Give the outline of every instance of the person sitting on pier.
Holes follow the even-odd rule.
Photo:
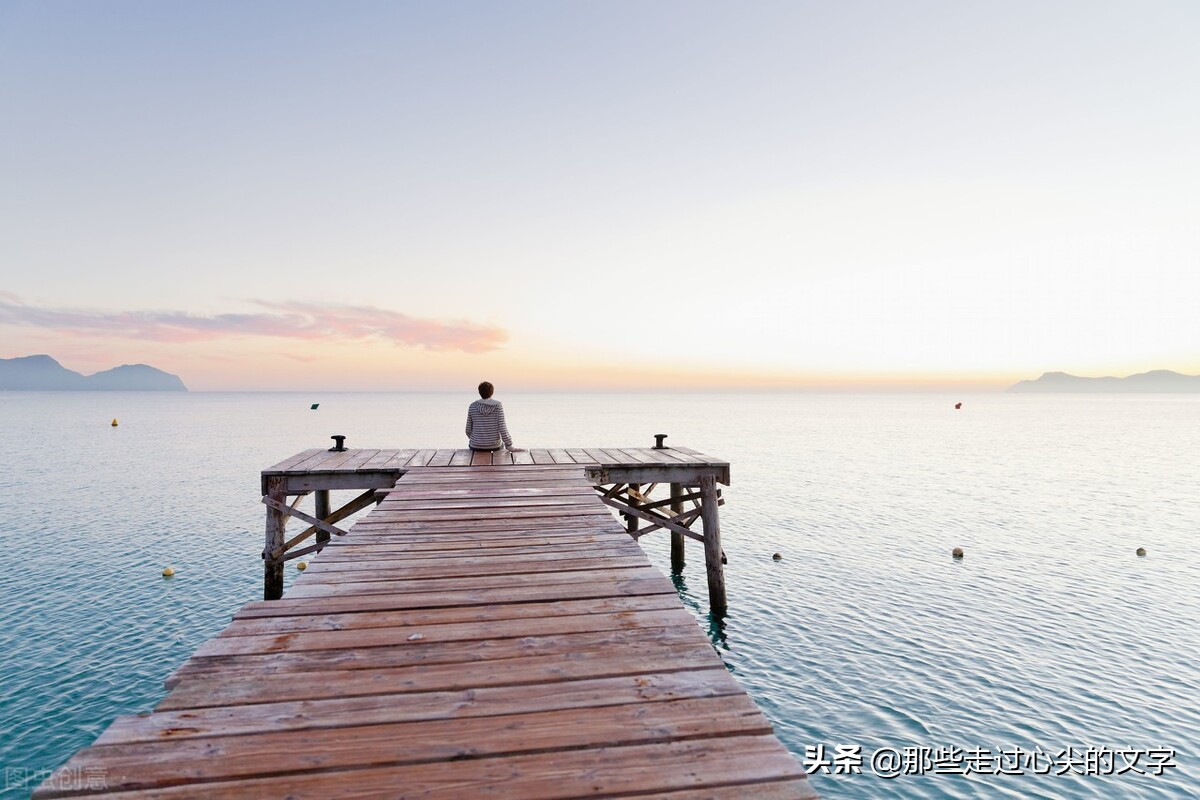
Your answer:
[[[492,398],[495,389],[491,383],[486,381],[479,384],[478,389],[481,399],[473,402],[469,407],[466,425],[466,433],[469,438],[469,448],[474,451],[498,451],[503,446],[514,451],[512,439],[507,429],[502,403]]]

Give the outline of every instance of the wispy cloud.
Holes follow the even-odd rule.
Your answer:
[[[263,311],[251,313],[228,313],[206,316],[174,311],[109,311],[37,307],[26,304],[11,293],[0,291],[0,325],[12,325],[53,330],[57,332],[107,336],[172,343],[181,343],[247,336],[277,337],[300,340],[373,341],[438,351],[486,352],[498,348],[508,336],[502,328],[463,322],[414,317],[400,312],[365,306],[323,305],[294,302],[277,303],[254,301]]]

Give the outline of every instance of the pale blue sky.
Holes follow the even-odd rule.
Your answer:
[[[667,375],[702,383],[955,379],[1003,382],[1054,368],[1096,374],[1168,367],[1200,373],[1200,150],[1200,4],[1192,2],[456,3],[0,2],[0,357],[47,350],[83,370],[147,360],[181,373],[199,388],[450,386],[482,371],[528,386],[577,385],[581,365],[634,386]],[[418,318],[417,331],[487,328],[496,350],[424,349],[419,335],[384,328],[363,342],[358,307]],[[306,314],[314,305],[331,304],[337,321],[302,319],[303,336],[263,315]],[[177,334],[171,311],[204,317],[205,337]]]

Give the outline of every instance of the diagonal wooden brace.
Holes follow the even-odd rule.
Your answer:
[[[319,529],[340,536],[345,536],[346,532],[326,522],[285,504],[264,495],[262,502],[269,507],[286,515],[294,516],[306,522],[310,523],[311,529],[300,535],[291,542],[285,544],[271,553],[263,552],[262,556],[264,560],[274,560],[279,558],[288,548],[294,542],[302,539]]]
[[[374,490],[368,490],[355,498],[339,509],[328,516],[323,522],[330,525],[350,516],[371,504],[375,501]],[[314,524],[304,531],[286,542],[282,546],[271,552],[269,560],[289,560],[281,558],[289,549],[313,535],[319,530],[326,530],[332,533],[339,529],[319,528]],[[305,516],[306,521],[314,518]]]
[[[622,512],[655,524],[656,526],[668,529],[702,542],[704,537],[698,534],[666,517],[639,509],[602,496],[600,499],[606,504]]]
[[[699,517],[700,512],[697,510],[673,516],[670,521],[682,526],[686,528],[690,531],[691,526]],[[664,527],[661,521],[649,526],[639,529],[631,534],[633,538],[638,539],[642,536]],[[702,540],[701,536],[693,533],[690,535],[698,540]]]

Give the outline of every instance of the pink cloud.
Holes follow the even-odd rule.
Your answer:
[[[262,336],[303,340],[374,341],[438,351],[486,352],[498,348],[508,337],[502,328],[459,321],[450,321],[413,317],[400,312],[365,306],[320,305],[294,302],[276,303],[254,302],[265,311],[254,313],[229,313],[204,316],[172,311],[139,311],[117,312],[75,309],[40,308],[25,304],[9,292],[0,292],[0,324],[49,329],[62,333],[97,335],[172,343],[181,343],[247,336]]]

